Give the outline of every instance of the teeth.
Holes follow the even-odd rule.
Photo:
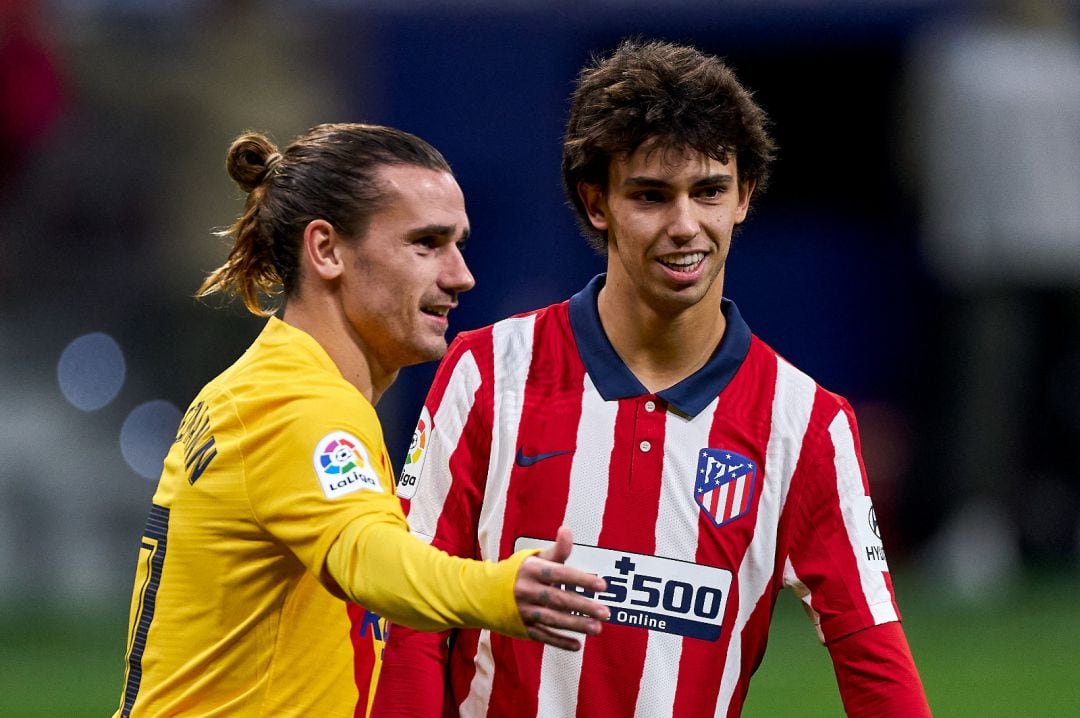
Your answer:
[[[702,251],[690,254],[673,257],[661,258],[659,261],[667,266],[675,268],[686,268],[697,264],[703,260],[705,255]]]
[[[443,317],[447,316],[450,308],[444,307],[429,308],[425,308],[422,310],[426,313]]]

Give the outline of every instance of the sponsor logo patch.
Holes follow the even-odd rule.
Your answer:
[[[695,501],[717,527],[738,519],[748,512],[753,500],[757,467],[751,459],[734,452],[721,449],[705,448],[700,451],[694,495]]]
[[[326,435],[317,443],[313,456],[314,469],[327,498],[334,499],[362,489],[383,492],[383,488],[373,468],[372,463],[364,446],[357,438],[344,431],[335,431]]]
[[[411,499],[416,493],[418,482],[426,456],[426,451],[432,424],[431,417],[426,405],[422,410],[407,453],[399,478],[396,489],[396,493],[400,498]]]
[[[607,581],[607,590],[596,593],[564,586],[564,590],[573,590],[607,605],[611,610],[610,623],[629,626],[710,641],[719,639],[733,575],[729,570],[663,557],[621,551],[575,543],[567,564],[602,577]],[[553,541],[519,536],[515,543],[514,551],[531,548],[544,549],[552,545]]]
[[[863,496],[856,501],[855,519],[858,526],[859,550],[870,565],[883,571],[888,571],[887,563],[875,510],[870,496]]]

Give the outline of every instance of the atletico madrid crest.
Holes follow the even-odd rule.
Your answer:
[[[751,459],[734,452],[722,449],[705,448],[700,450],[695,490],[695,500],[715,526],[719,527],[744,515],[749,510],[753,498],[757,467]]]

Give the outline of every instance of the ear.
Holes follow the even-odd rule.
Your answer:
[[[605,231],[609,229],[608,208],[604,188],[599,184],[583,182],[578,182],[577,191],[592,225],[596,230]]]
[[[303,232],[302,243],[303,254],[312,269],[314,275],[326,280],[334,280],[344,272],[344,264],[341,252],[341,239],[330,223],[321,219],[316,219],[308,223]]]
[[[750,199],[756,186],[756,180],[750,180],[744,183],[740,183],[738,187],[739,193],[739,200],[736,210],[735,224],[739,224],[746,218],[749,208]]]

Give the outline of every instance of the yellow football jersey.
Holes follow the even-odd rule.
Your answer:
[[[117,716],[363,716],[386,628],[379,615],[424,629],[480,624],[517,635],[525,635],[513,598],[513,580],[523,556],[498,564],[469,563],[443,554],[411,537],[392,485],[392,470],[375,409],[343,376],[313,337],[273,317],[245,355],[201,391],[185,414],[165,463],[141,544],[130,615],[124,690]],[[380,615],[370,614],[342,598],[362,602]]]

